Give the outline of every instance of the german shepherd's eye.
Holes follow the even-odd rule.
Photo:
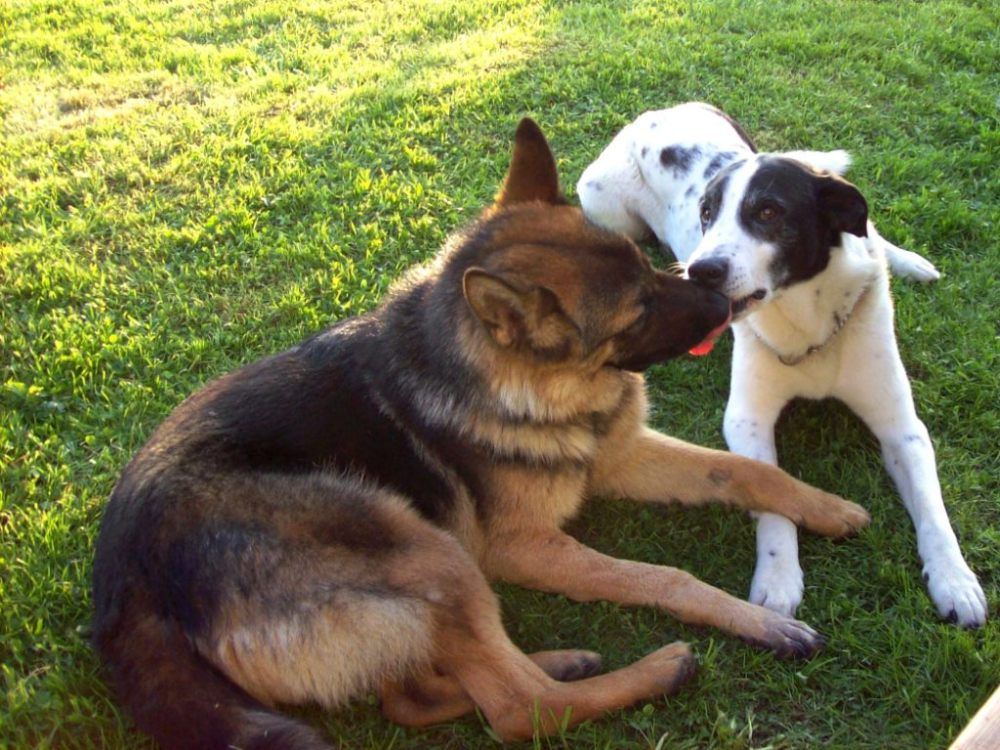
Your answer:
[[[638,303],[641,307],[641,311],[639,315],[625,330],[625,332],[632,331],[641,328],[647,321],[654,305],[654,299],[652,295],[648,295],[640,299]]]
[[[756,216],[757,220],[763,223],[768,223],[773,221],[779,217],[781,212],[777,206],[769,204],[759,209]]]

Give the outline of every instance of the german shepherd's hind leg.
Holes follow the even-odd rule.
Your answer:
[[[95,624],[95,643],[109,669],[120,700],[165,749],[224,748],[303,750],[327,747],[316,732],[275,710],[276,705],[312,703],[335,708],[390,679],[399,679],[430,664],[436,647],[435,623],[442,603],[470,577],[489,591],[478,568],[455,539],[424,520],[401,498],[355,480],[325,475],[251,475],[220,476],[203,491],[214,493],[219,511],[209,518],[195,518],[191,528],[177,530],[162,546],[161,563],[142,575],[122,576],[111,591],[101,588],[101,614]]]
[[[494,731],[504,739],[528,738],[537,732],[543,734],[678,689],[693,673],[693,658],[686,644],[674,644],[661,649],[630,666],[612,673],[565,682],[550,677],[546,668],[560,677],[582,677],[596,668],[596,656],[587,652],[549,653],[528,657],[511,642],[502,625],[499,604],[484,575],[454,538],[428,526],[420,552],[399,566],[392,585],[404,590],[422,590],[424,599],[431,604],[433,648],[429,663],[440,673],[427,680],[427,667],[409,670],[401,682],[383,682],[386,715],[409,724],[425,724],[454,717],[471,706],[463,702],[456,684],[483,713]],[[423,709],[416,704],[422,697],[431,699]]]
[[[406,726],[424,726],[447,721],[466,715],[474,710],[475,704],[456,678],[446,675],[435,669],[430,669],[421,674],[412,673],[402,680],[389,680],[384,683],[380,692],[383,714],[390,720]],[[594,652],[582,650],[553,650],[528,654],[529,658],[554,680],[566,682],[585,678],[600,672],[601,658]]]
[[[386,678],[401,677],[427,664],[432,656],[436,599],[457,574],[441,573],[433,549],[449,536],[429,525],[398,497],[349,480],[318,475],[301,477],[259,477],[251,484],[226,487],[246,505],[257,505],[256,517],[269,510],[269,527],[235,520],[220,521],[191,535],[175,547],[175,570],[191,570],[186,600],[212,602],[212,611],[204,613],[204,626],[189,633],[199,653],[238,686],[266,705],[314,703],[333,709],[377,686]],[[451,564],[474,566],[467,558]]]
[[[547,675],[541,668],[509,642],[499,627],[492,633],[446,628],[445,632],[451,659],[441,664],[451,672],[484,714],[492,729],[504,740],[526,739],[536,735],[546,735],[597,717],[606,712],[675,692],[694,674],[696,661],[685,643],[670,644],[619,670],[573,682],[559,682]]]
[[[242,569],[228,571],[227,596],[217,601],[209,630],[193,638],[200,653],[231,680],[263,704],[316,702],[332,708],[368,690],[427,673],[431,665],[456,681],[502,738],[529,737],[536,731],[547,732],[677,689],[692,673],[692,657],[684,644],[669,646],[620,671],[573,682],[557,682],[543,667],[572,676],[571,657],[540,656],[541,666],[514,646],[503,629],[497,600],[480,568],[455,537],[429,523],[393,494],[366,488],[346,502],[331,502],[330,492],[346,493],[345,483],[322,477],[300,478],[281,477],[272,488],[262,479],[255,486],[268,498],[284,490],[284,499],[267,532],[251,529],[252,545],[237,531],[197,533],[188,543],[195,549],[203,587],[219,586],[218,576],[203,551],[214,545],[214,559],[241,559]],[[428,718],[447,717],[463,706],[451,687],[438,682],[438,708]],[[309,504],[308,495],[315,492],[327,495],[321,507]],[[408,718],[390,692],[389,712]],[[252,569],[255,585],[238,585]]]
[[[127,707],[138,727],[153,736],[163,750],[225,750],[236,747],[246,750],[330,750],[332,746],[313,729],[288,716],[275,712],[220,675],[218,671],[193,651],[188,639],[178,626],[164,619],[144,594],[140,594],[131,599],[132,606],[122,611],[113,632],[96,632],[95,645],[105,661],[110,682],[121,704]],[[163,700],[164,691],[169,691],[173,699],[168,703]]]

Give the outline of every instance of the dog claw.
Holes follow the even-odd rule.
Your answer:
[[[806,624],[796,621],[792,621],[789,625],[782,628],[782,640],[778,642],[774,648],[775,654],[781,658],[809,658],[823,648],[826,642],[825,638]]]
[[[763,639],[743,638],[752,645],[769,650],[781,659],[807,659],[819,652],[826,645],[826,638],[808,625],[800,621],[789,618],[781,617],[779,622],[768,629],[767,635]]]
[[[961,559],[955,562],[945,563],[938,562],[926,564],[923,573],[930,597],[934,603],[939,615],[944,621],[972,629],[983,625],[988,617],[988,603],[984,593],[975,575]]]
[[[697,671],[697,665],[696,660],[692,653],[681,658],[680,669],[664,688],[664,694],[672,694],[686,684],[693,678]]]

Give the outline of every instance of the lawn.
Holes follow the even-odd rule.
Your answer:
[[[799,615],[830,637],[826,650],[809,662],[782,662],[719,633],[683,626],[666,615],[500,587],[506,624],[525,650],[575,646],[595,649],[616,667],[676,638],[694,643],[700,677],[677,696],[606,716],[536,747],[702,749],[779,748],[944,748],[1000,680],[1000,407],[1000,286],[1000,6],[993,0],[874,1],[528,0],[261,1],[13,0],[0,6],[0,480],[0,748],[151,748],[115,708],[88,644],[90,570],[98,520],[117,474],[159,421],[200,383],[372,306],[404,268],[431,256],[447,234],[491,198],[503,174],[515,125],[524,114],[535,116],[551,139],[567,191],[615,132],[642,111],[692,99],[708,100],[736,116],[764,149],[846,147],[856,158],[852,171],[884,236],[933,258],[944,277],[930,288],[893,282],[902,354],[938,454],[942,485],[961,544],[992,604],[993,620],[972,633],[939,622],[921,583],[913,530],[880,463],[876,441],[837,403],[794,404],[781,421],[781,462],[792,474],[869,506],[874,524],[854,540],[836,544],[804,534],[801,547],[808,591]],[[754,557],[753,524],[738,512],[717,508],[687,511],[594,501],[572,530],[593,547],[621,556],[676,565],[743,597],[748,590]],[[730,346],[727,339],[711,356],[655,366],[648,377],[654,422],[674,435],[720,448]],[[302,714],[347,748],[470,748],[495,746],[476,717],[420,732],[384,723],[371,699],[333,716],[305,708]]]

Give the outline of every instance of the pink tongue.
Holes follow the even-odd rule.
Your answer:
[[[714,346],[714,339],[708,338],[706,340],[689,350],[689,354],[696,356],[703,356],[709,354],[712,350]]]
[[[689,350],[689,354],[696,356],[703,356],[708,354],[712,351],[715,341],[729,326],[731,319],[731,314],[725,322],[710,332],[702,342]]]

